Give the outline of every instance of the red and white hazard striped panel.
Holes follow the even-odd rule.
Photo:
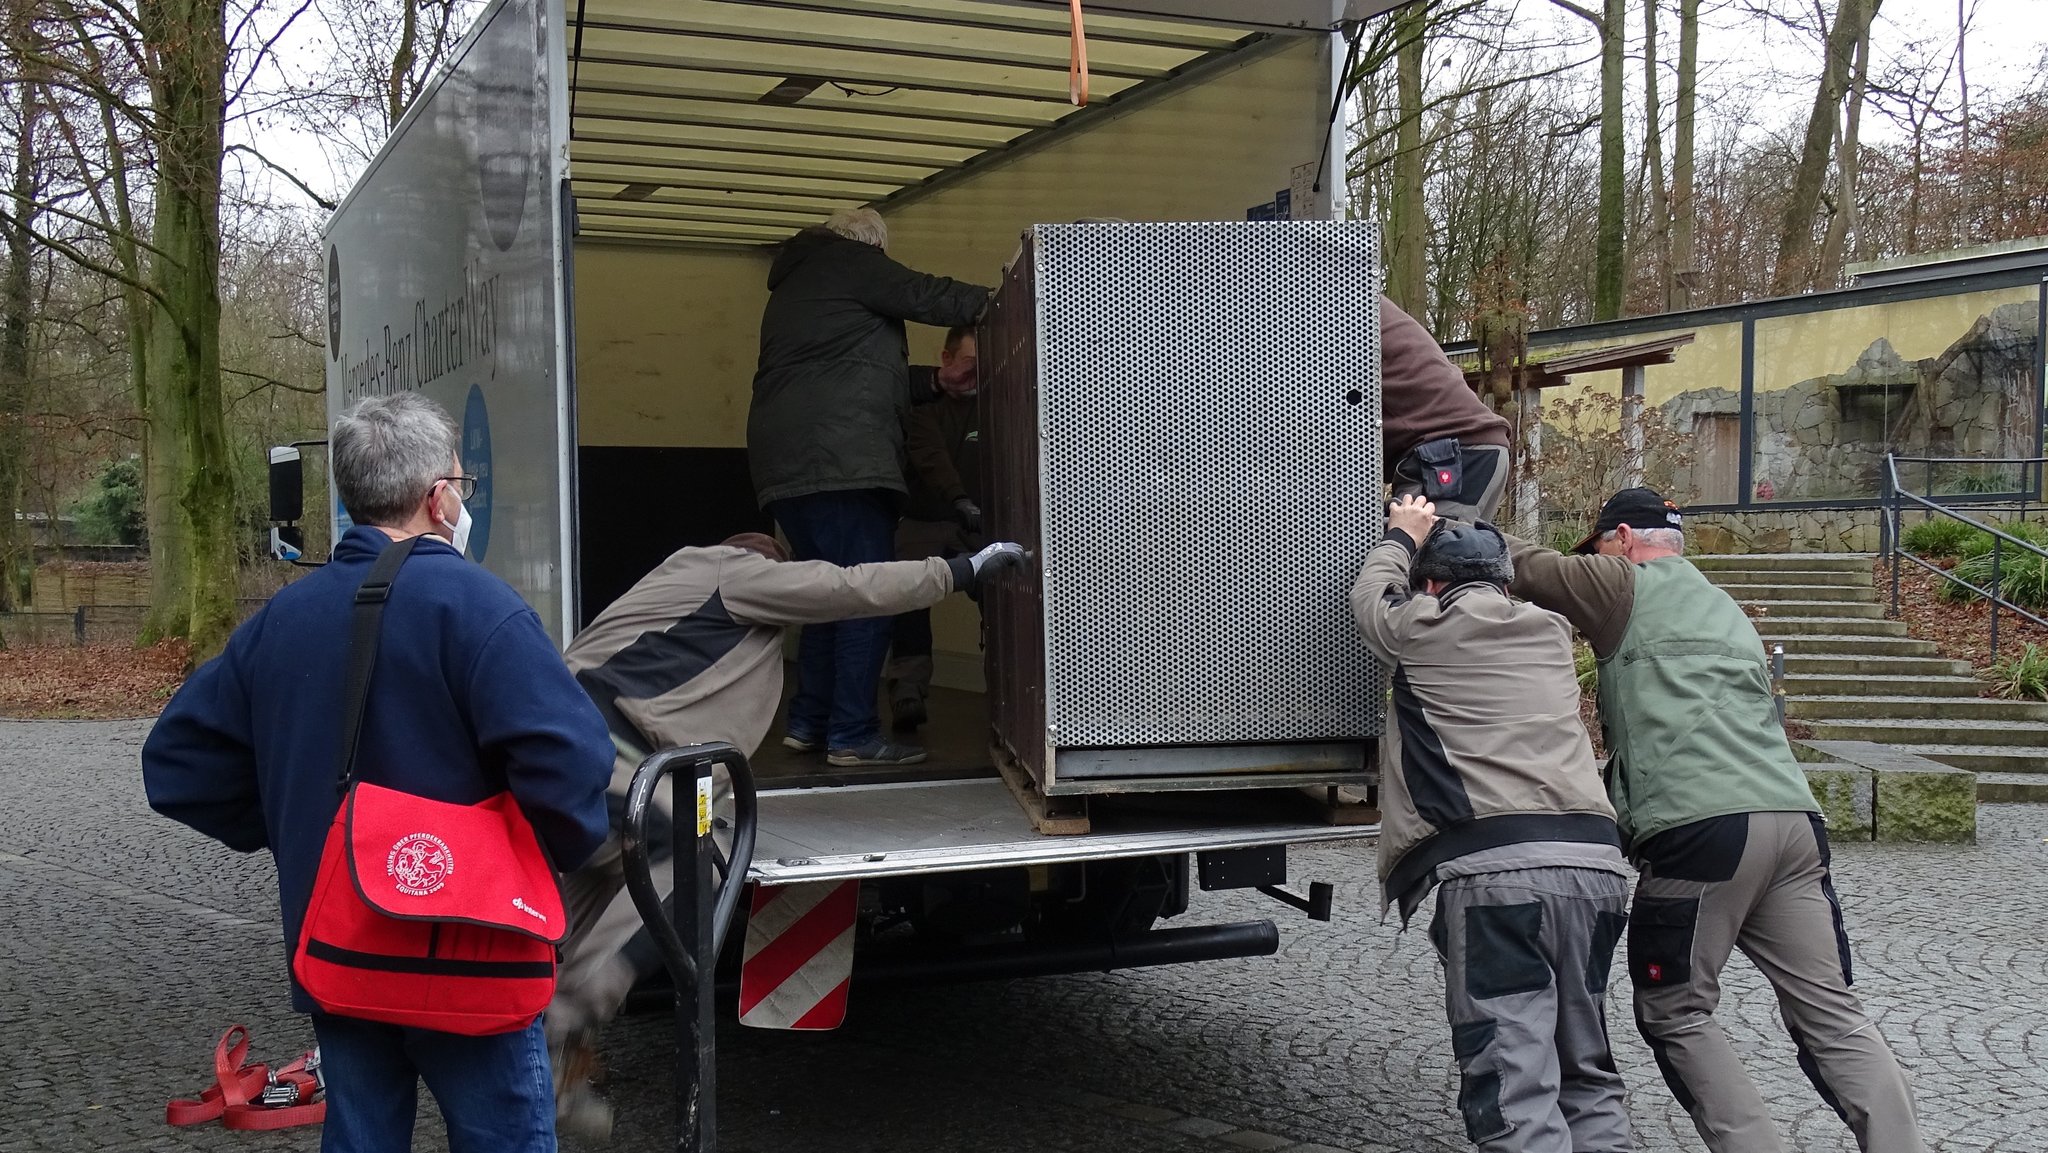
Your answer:
[[[853,961],[859,881],[756,887],[747,926],[744,961],[741,972],[739,1014],[742,1025],[763,1028],[821,1030],[835,1029],[844,1021]]]

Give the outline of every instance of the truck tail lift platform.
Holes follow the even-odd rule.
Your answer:
[[[660,751],[643,762],[632,783],[625,815],[624,848],[627,885],[674,983],[677,1032],[678,1151],[715,1151],[715,1011],[729,932],[739,921],[743,891],[799,885],[1004,875],[1061,865],[1180,862],[1180,890],[1155,907],[1165,916],[1186,908],[1186,856],[1196,855],[1203,889],[1256,888],[1323,921],[1330,917],[1331,886],[1315,882],[1305,896],[1286,888],[1285,845],[1351,839],[1377,832],[1376,827],[1336,826],[1263,812],[1251,794],[1232,794],[1231,807],[1247,816],[1220,822],[1211,806],[1163,803],[1190,799],[1146,797],[1144,806],[1079,836],[1049,837],[1035,832],[1002,783],[986,779],[756,791],[745,757],[728,744],[710,744]],[[973,945],[881,944],[862,949],[851,975],[854,983],[1003,979],[1273,954],[1279,933],[1271,920],[1171,929],[1150,928],[1148,915],[1137,922],[1099,924],[1109,931],[1045,942],[1016,931]],[[656,788],[674,776],[678,831],[694,815],[692,848],[676,841],[674,900],[662,901],[651,871]],[[727,773],[734,807],[729,827],[711,812],[720,767]],[[731,853],[720,852],[717,834],[730,832]],[[1287,801],[1278,794],[1268,800],[1283,812]]]

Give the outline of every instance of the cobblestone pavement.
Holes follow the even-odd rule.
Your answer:
[[[1453,1111],[1455,1082],[1441,1010],[1441,975],[1424,938],[1375,921],[1369,854],[1357,846],[1297,853],[1294,874],[1337,884],[1339,919],[1321,926],[1257,897],[1198,893],[1188,922],[1273,917],[1284,929],[1279,957],[1124,973],[856,995],[847,1028],[815,1037],[722,1029],[718,1097],[723,1148],[741,1153],[864,1153],[885,1151],[1212,1153],[1469,1149]],[[229,1022],[249,1023],[262,1057],[283,1060],[310,1044],[310,1027],[288,1012],[269,860],[235,855],[147,812],[135,763],[145,723],[0,723],[0,1088],[0,1153],[54,1150],[316,1149],[314,1131],[261,1135],[166,1128],[161,1103],[203,1081],[213,1040]],[[1931,1146],[1949,1153],[2039,1153],[2048,1147],[2048,942],[2048,807],[1985,806],[1978,847],[1855,846],[1837,849],[1838,877],[1857,954],[1859,988],[1914,1077]],[[1797,1073],[1768,990],[1744,961],[1731,966],[1723,1014],[1795,1150],[1846,1153],[1854,1144]],[[614,1149],[669,1148],[671,1028],[664,1014],[624,1019],[608,1035],[609,1089],[621,1112]],[[1700,1149],[1632,1031],[1624,984],[1610,1005],[1641,1150]],[[418,1148],[446,1147],[426,1103]]]

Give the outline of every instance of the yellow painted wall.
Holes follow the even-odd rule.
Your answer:
[[[2026,285],[2007,289],[1873,305],[1801,315],[1760,319],[1756,325],[1756,387],[1759,392],[1785,389],[1804,381],[1845,371],[1878,339],[1888,339],[1900,356],[1909,361],[1938,356],[1967,332],[1972,324],[2002,304],[2033,304],[2037,298],[2036,286]]]
[[[1805,380],[1846,371],[1876,339],[1886,338],[1907,361],[1937,356],[1962,336],[1977,319],[2004,304],[2034,302],[2037,288],[2029,286],[1760,319],[1756,322],[1755,387],[1760,392],[1789,388]],[[1687,332],[1695,334],[1694,343],[1678,350],[1672,364],[1647,367],[1645,374],[1646,403],[1654,409],[1684,392],[1719,387],[1738,393],[1741,386],[1741,322],[1727,322],[1540,347],[1533,354],[1539,361],[1602,348],[1643,343]],[[1574,376],[1571,385],[1545,390],[1544,401],[1590,395],[1620,397],[1622,375],[1617,371]]]

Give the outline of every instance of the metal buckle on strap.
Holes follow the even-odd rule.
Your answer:
[[[263,1089],[258,1099],[258,1103],[265,1107],[286,1107],[299,1104],[301,1099],[301,1087],[295,1083],[279,1083],[274,1081]]]

